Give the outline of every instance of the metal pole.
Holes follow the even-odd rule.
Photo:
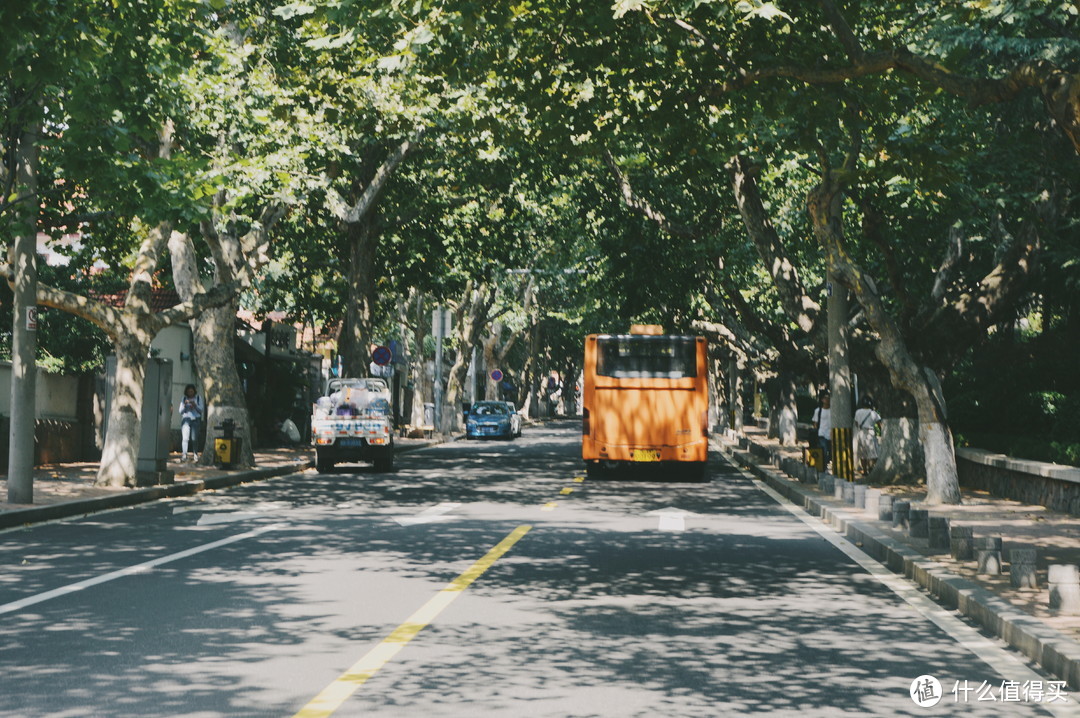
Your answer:
[[[27,504],[33,502],[33,471],[35,444],[36,398],[36,297],[37,281],[36,258],[37,225],[36,176],[38,127],[26,128],[20,137],[16,155],[16,176],[21,204],[14,243],[13,261],[15,276],[13,292],[12,363],[7,502]]]
[[[443,388],[442,384],[443,372],[442,360],[443,354],[443,340],[445,332],[443,310],[441,305],[437,305],[433,314],[433,332],[435,336],[435,384],[434,388],[435,410],[435,425],[437,433],[442,431],[442,420]]]
[[[478,349],[475,344],[472,349],[470,368],[471,379],[470,392],[470,403],[475,403],[477,400],[478,386],[478,377],[479,373],[478,368]]]

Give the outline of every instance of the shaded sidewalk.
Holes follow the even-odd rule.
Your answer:
[[[986,492],[962,488],[962,505],[923,506],[925,485],[867,485],[899,499],[910,500],[912,508],[927,508],[930,516],[948,517],[950,527],[971,526],[976,537],[1002,537],[1003,574],[994,576],[978,575],[975,562],[953,559],[948,551],[930,550],[928,539],[911,537],[906,531],[878,518],[877,507],[860,508],[821,492],[815,483],[802,483],[748,450],[751,443],[767,456],[778,451],[783,458],[802,459],[802,446],[781,446],[761,429],[746,428],[744,446],[724,436],[716,440],[722,450],[792,502],[820,518],[893,571],[914,580],[949,608],[954,608],[1064,680],[1075,690],[1080,689],[1080,616],[1063,614],[1049,608],[1048,566],[1052,564],[1080,564],[1080,519],[1044,507],[993,496]],[[1036,549],[1038,589],[1013,588],[1008,571],[1010,549]]]
[[[200,466],[193,463],[179,463],[179,453],[174,453],[169,456],[168,468],[176,473],[172,484],[138,488],[93,486],[99,462],[76,462],[38,466],[34,471],[33,504],[0,503],[0,529],[92,513],[98,511],[134,505],[163,498],[191,495],[206,490],[220,489],[239,484],[306,470],[315,464],[315,450],[308,445],[290,448],[278,448],[255,451],[255,468],[226,470],[213,466]],[[440,439],[417,439],[395,438],[396,453],[404,453],[440,443]],[[7,476],[0,474],[0,499],[7,499]]]

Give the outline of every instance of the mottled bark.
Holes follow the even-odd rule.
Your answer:
[[[741,155],[732,159],[727,166],[731,178],[734,195],[744,225],[762,263],[777,289],[781,304],[788,316],[804,334],[809,335],[820,329],[818,319],[821,314],[820,304],[809,297],[794,264],[789,258],[765,208],[757,181],[758,171],[746,157]]]
[[[454,310],[457,345],[455,360],[448,375],[443,412],[443,427],[452,431],[460,431],[463,427],[461,407],[464,387],[473,348],[483,327],[489,320],[488,313],[494,302],[495,288],[483,286],[476,288],[471,280],[467,285],[463,300],[457,304]]]
[[[370,354],[375,298],[375,266],[378,238],[375,218],[378,202],[388,183],[401,163],[414,148],[422,131],[418,131],[416,136],[405,140],[389,151],[377,167],[370,160],[360,164],[359,175],[352,183],[352,201],[348,204],[335,190],[328,193],[328,207],[340,221],[349,251],[348,290],[345,315],[339,350],[343,357],[345,374],[354,377],[367,376],[371,359]]]
[[[147,332],[137,331],[113,344],[116,360],[116,369],[108,416],[107,430],[97,477],[95,483],[100,486],[135,486],[136,466],[139,447],[146,364],[150,343]]]
[[[538,307],[534,304],[528,320],[527,339],[528,351],[518,388],[518,405],[523,416],[538,416],[538,409],[539,401],[538,397],[540,384],[537,369],[538,364],[537,357],[540,348],[541,332]]]
[[[233,298],[222,306],[209,309],[200,316],[189,321],[194,347],[194,363],[206,408],[204,427],[205,440],[199,463],[207,466],[214,462],[214,437],[218,434],[214,428],[230,418],[238,428],[237,434],[242,438],[241,449],[236,465],[247,468],[254,465],[253,445],[254,433],[235,359],[235,328],[238,300]],[[202,281],[196,273],[195,251],[189,236],[174,232],[168,243],[172,259],[174,283],[181,298],[190,301],[202,290]],[[221,269],[215,272],[215,282],[220,279]]]
[[[347,225],[345,233],[349,243],[350,259],[348,274],[345,324],[341,335],[342,343],[340,350],[344,358],[345,375],[353,377],[368,376],[371,352],[375,306],[375,262],[378,237],[374,230],[374,218],[370,211],[353,223]]]
[[[423,350],[428,332],[428,325],[430,318],[429,306],[425,303],[423,294],[418,292],[415,298],[415,315],[414,334],[416,349],[410,356],[410,370],[414,383],[412,410],[410,422],[411,426],[422,426],[427,424],[424,409],[424,403],[434,403],[434,380],[429,368],[429,362],[426,358]]]
[[[39,214],[38,178],[41,120],[36,118],[15,135],[13,148],[0,145],[5,160],[0,166],[7,175],[6,190],[0,198],[0,209],[8,209],[10,204],[16,205],[8,229],[13,232],[8,250],[14,269],[14,279],[9,286],[12,291],[10,423],[8,435],[7,500],[11,503],[33,503],[33,477],[36,413],[36,356],[38,343],[36,330],[29,327],[25,319],[37,303],[37,239],[39,228]]]
[[[499,383],[492,379],[491,375],[492,369],[498,369],[506,375],[508,357],[513,348],[526,332],[527,325],[515,330],[510,331],[509,336],[503,339],[505,325],[500,321],[496,320],[491,323],[489,331],[483,342],[484,362],[486,369],[485,398],[491,400],[500,399]],[[526,315],[531,314],[534,301],[532,297],[533,291],[531,282],[525,285],[523,296],[523,305]]]
[[[796,378],[792,372],[780,371],[778,378],[779,392],[776,406],[777,414],[777,438],[781,445],[792,446],[797,444],[797,427]]]
[[[491,377],[492,370],[497,368],[501,370],[502,366],[498,349],[503,327],[501,322],[496,321],[492,323],[488,333],[481,341],[483,364],[485,368],[484,400],[499,400],[499,383]]]
[[[934,393],[927,377],[933,374],[914,360],[898,327],[862,270],[844,250],[842,231],[836,225],[836,200],[841,194],[855,153],[851,153],[845,170],[837,172],[826,171],[820,184],[808,194],[807,204],[816,235],[826,253],[829,267],[834,276],[854,293],[862,306],[869,324],[879,335],[876,355],[888,372],[892,383],[914,396],[918,412],[920,436],[924,446],[928,504],[958,504],[961,499],[952,444],[945,441],[946,437],[951,438],[942,408]]]
[[[909,393],[894,386],[891,382],[888,373],[880,363],[875,361],[861,370],[859,377],[863,396],[869,395],[873,399],[875,408],[883,418],[879,457],[869,477],[871,482],[881,484],[913,484],[925,478],[925,458],[919,436],[919,427],[914,399]]]

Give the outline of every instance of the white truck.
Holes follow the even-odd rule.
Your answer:
[[[389,388],[384,380],[376,378],[338,378],[329,380],[325,393],[313,406],[312,427],[312,443],[316,450],[317,469],[321,474],[330,472],[335,464],[362,461],[372,461],[377,472],[393,471],[394,441]]]

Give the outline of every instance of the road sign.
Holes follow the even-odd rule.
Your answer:
[[[498,382],[502,380],[504,376],[500,370],[496,369],[491,372],[490,376],[493,381]]]
[[[31,306],[26,308],[26,331],[36,331],[38,326],[38,314],[36,306]]]
[[[377,346],[372,353],[372,358],[375,364],[382,366],[388,365],[393,360],[393,355],[390,349],[385,346]]]
[[[432,334],[436,337],[444,337],[452,331],[453,327],[452,314],[450,310],[445,310],[437,308],[432,311]]]
[[[404,349],[400,341],[395,340],[391,340],[388,345],[393,357],[392,362],[395,364],[405,364],[406,360],[404,354]]]

